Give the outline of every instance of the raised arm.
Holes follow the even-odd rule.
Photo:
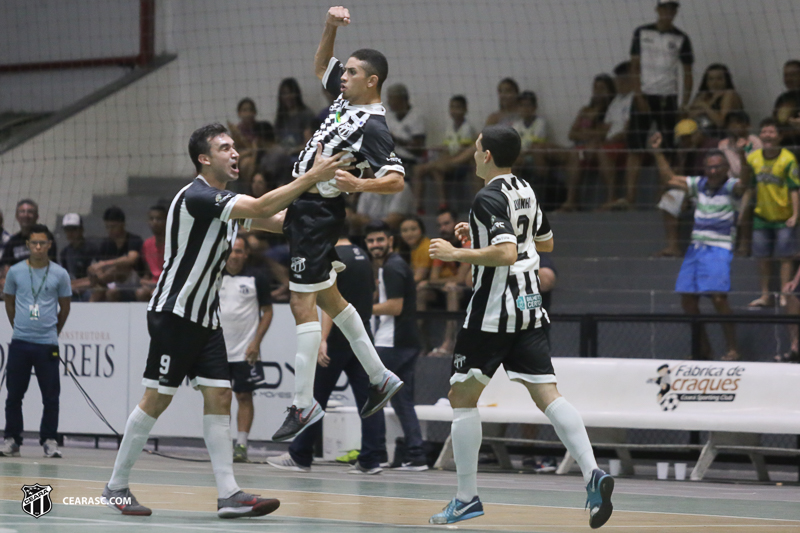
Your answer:
[[[675,175],[669,163],[660,148],[662,143],[662,137],[659,131],[650,136],[650,145],[654,155],[662,182],[669,187],[686,189],[686,177]]]
[[[326,17],[326,21],[320,43],[314,57],[315,73],[318,78],[322,80],[327,69],[330,61],[333,56],[334,45],[338,27],[345,26],[350,23],[350,17],[349,10],[341,6],[333,6],[328,11]]]

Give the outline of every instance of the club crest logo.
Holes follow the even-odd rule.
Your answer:
[[[306,267],[305,263],[306,259],[302,257],[291,257],[291,270],[296,273],[304,271]]]
[[[337,132],[339,136],[343,139],[347,139],[351,135],[358,129],[357,125],[351,122],[345,122],[337,127]]]
[[[223,195],[222,193],[217,193],[215,197],[215,204],[220,206],[221,202],[222,202],[228,199],[232,196],[229,192]]]
[[[522,311],[531,310],[541,307],[542,303],[542,297],[538,293],[533,295],[519,295],[516,301],[516,307]]]
[[[40,485],[37,483],[33,485],[24,485],[21,489],[24,494],[22,502],[22,510],[37,519],[51,511],[53,505],[50,496],[53,488],[49,485]]]
[[[454,356],[454,360],[453,364],[456,369],[460,369],[463,365],[465,361],[466,357],[466,356],[459,354],[455,354]]]

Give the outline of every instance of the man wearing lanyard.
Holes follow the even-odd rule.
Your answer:
[[[6,311],[13,328],[13,334],[8,354],[6,383],[8,391],[5,408],[6,423],[4,444],[0,450],[0,456],[19,456],[23,428],[22,401],[29,384],[32,367],[35,372],[42,396],[43,412],[40,430],[40,445],[43,445],[45,457],[58,458],[62,456],[57,443],[60,392],[58,335],[62,329],[70,312],[71,284],[69,275],[65,269],[49,259],[48,253],[52,245],[47,226],[36,223],[32,228],[26,244],[30,251],[29,258],[16,264],[9,269],[4,289]]]

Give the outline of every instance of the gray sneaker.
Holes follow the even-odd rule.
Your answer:
[[[256,495],[246,493],[240,491],[228,498],[222,499],[218,499],[218,517],[223,518],[257,517],[266,515],[273,512],[280,507],[280,501],[276,499],[271,499],[261,498]]]
[[[271,439],[276,442],[281,442],[292,439],[304,430],[320,420],[325,415],[324,411],[315,400],[314,403],[308,408],[299,409],[293,405],[287,409],[287,415],[283,424],[276,432]]]
[[[395,374],[388,370],[386,370],[379,384],[370,386],[368,390],[368,398],[361,411],[361,417],[366,418],[374,414],[385,406],[392,397],[401,389],[404,384]]]
[[[312,467],[303,466],[296,463],[291,457],[290,453],[287,452],[283,454],[275,457],[267,457],[267,463],[276,468],[283,470],[301,472],[310,472]]]
[[[360,462],[356,462],[347,472],[348,474],[361,475],[375,475],[379,474],[384,470],[380,466],[371,468],[367,468],[363,466]]]
[[[129,488],[117,490],[112,490],[106,485],[103,491],[102,495],[104,502],[107,506],[120,512],[124,515],[143,516],[151,516],[152,510],[144,506],[140,505],[135,497],[132,493]]]
[[[62,458],[62,454],[58,447],[57,441],[54,439],[47,439],[43,446],[44,453],[44,457],[53,458]]]
[[[20,447],[13,438],[6,438],[1,449],[0,447],[0,457],[20,457]]]

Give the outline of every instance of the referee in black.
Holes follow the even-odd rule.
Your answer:
[[[322,332],[323,340],[320,346],[314,388],[314,396],[324,410],[342,372],[347,376],[359,411],[367,401],[369,379],[342,332],[327,315],[322,315]],[[366,327],[372,312],[374,285],[372,265],[366,252],[350,242],[347,236],[348,228],[344,226],[336,246],[336,252],[347,268],[339,275],[337,282],[342,296],[356,308]],[[350,472],[357,474],[376,474],[382,471],[380,465],[386,458],[385,431],[385,421],[383,409],[373,416],[361,419],[361,448],[357,462]],[[322,431],[321,421],[312,425],[294,439],[287,453],[267,460],[270,465],[280,469],[305,472],[310,470],[313,457],[313,448]]]
[[[150,516],[151,510],[137,503],[129,488],[129,475],[158,417],[168,406],[184,379],[189,377],[193,386],[201,390],[204,401],[204,438],[210,457],[219,495],[217,505],[219,518],[233,518],[266,515],[279,507],[279,500],[260,498],[240,490],[233,476],[233,450],[230,427],[231,384],[227,353],[219,318],[219,292],[222,271],[240,226],[279,233],[283,220],[281,210],[304,191],[318,182],[331,179],[343,154],[323,158],[318,151],[312,167],[304,176],[257,199],[249,196],[232,193],[225,188],[239,175],[239,155],[226,128],[219,123],[202,126],[192,134],[189,141],[189,155],[199,175],[175,195],[168,212],[165,245],[165,264],[148,307],[148,329],[151,341],[143,379],[145,390],[142,400],[129,416],[111,477],[103,492],[109,506],[127,515]],[[111,504],[128,498],[130,505]]]

